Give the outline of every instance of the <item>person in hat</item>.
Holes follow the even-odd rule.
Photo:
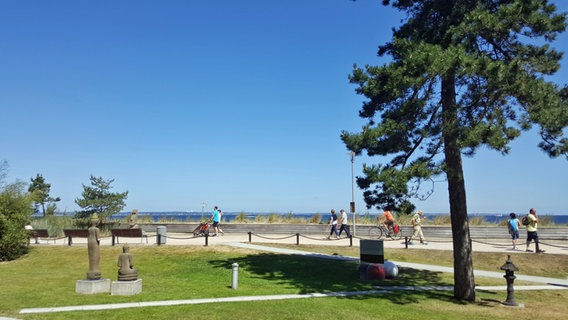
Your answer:
[[[411,238],[411,241],[417,237],[419,238],[421,244],[425,245],[426,244],[423,233],[421,229],[422,220],[426,218],[423,215],[423,211],[419,210],[418,210],[414,215],[411,220],[414,232]]]

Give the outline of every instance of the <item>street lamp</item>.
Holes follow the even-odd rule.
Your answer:
[[[351,156],[351,167],[352,193],[352,197],[350,205],[350,210],[352,214],[353,218],[353,235],[357,234],[356,233],[355,209],[354,194],[354,164],[355,152],[352,151],[347,154]]]

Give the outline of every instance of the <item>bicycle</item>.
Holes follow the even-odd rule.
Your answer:
[[[402,227],[399,225],[393,224],[392,228],[392,232],[391,230],[387,230],[382,224],[377,224],[379,225],[374,226],[369,229],[369,237],[372,239],[380,239],[384,236],[392,239],[393,240],[397,240],[402,238]]]

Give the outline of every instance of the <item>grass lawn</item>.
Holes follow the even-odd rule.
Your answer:
[[[525,303],[525,308],[509,308],[499,305],[506,297],[505,291],[477,292],[477,303],[464,303],[453,301],[451,291],[401,292],[366,296],[318,298],[249,302],[227,302],[206,304],[38,314],[18,314],[21,308],[50,307],[77,305],[244,296],[370,290],[375,286],[410,285],[453,285],[453,275],[420,270],[402,269],[398,279],[379,282],[360,281],[356,263],[259,252],[220,246],[208,247],[186,246],[131,246],[134,263],[143,282],[143,293],[133,296],[111,296],[107,294],[84,295],[75,293],[75,282],[86,277],[88,261],[86,248],[77,246],[34,246],[30,254],[16,261],[0,263],[0,317],[5,316],[23,319],[194,319],[314,319],[318,318],[361,319],[531,319],[564,319],[568,309],[565,302],[568,298],[568,291],[515,291],[516,302]],[[512,261],[521,269],[520,273],[553,277],[565,277],[568,272],[568,256],[513,254]],[[443,251],[398,249],[388,251],[390,260],[452,266],[452,253]],[[101,248],[101,270],[104,278],[116,279],[116,263],[122,247],[102,247]],[[506,255],[491,253],[474,253],[475,268],[497,272],[506,259]],[[288,245],[292,248],[351,256],[359,256],[358,248],[317,247]],[[231,264],[236,262],[240,265],[238,289],[231,289]],[[486,279],[478,277],[475,282],[481,285],[505,285],[505,279]]]

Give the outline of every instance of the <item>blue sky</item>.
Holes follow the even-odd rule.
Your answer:
[[[203,202],[207,211],[217,204],[226,212],[328,212],[331,208],[348,210],[351,194],[351,161],[340,138],[341,130],[358,131],[365,122],[357,116],[363,97],[357,96],[347,78],[354,63],[380,65],[385,59],[376,56],[377,46],[391,40],[391,28],[400,22],[395,10],[381,6],[379,0],[309,0],[263,1],[259,0],[165,1],[29,1],[0,2],[0,147],[0,160],[8,161],[8,181],[28,181],[39,172],[51,186],[51,196],[60,196],[59,210],[70,212],[80,209],[74,204],[91,175],[115,180],[113,192],[129,191],[124,211],[200,211]],[[538,135],[530,131],[511,144],[512,152],[506,157],[492,151],[481,150],[474,158],[464,160],[469,213],[527,212],[533,206],[542,214],[568,214],[566,195],[567,168],[565,159],[550,159],[536,147]],[[429,199],[415,203],[424,212],[449,213],[447,186],[443,181],[435,183],[435,192]],[[355,175],[359,175],[363,163],[376,163],[382,159],[361,157],[355,159]],[[364,207],[361,190],[354,190],[358,213],[378,211]],[[561,71],[551,80],[566,84],[568,63],[565,58]],[[555,46],[564,52],[567,48],[568,35],[562,34]],[[568,10],[568,2],[557,1],[562,12]]]

